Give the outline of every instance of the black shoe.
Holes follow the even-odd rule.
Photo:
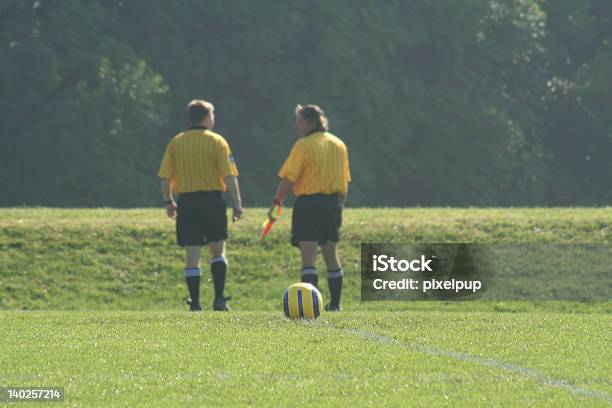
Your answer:
[[[189,298],[186,302],[190,307],[189,311],[202,311],[201,305],[197,304],[196,305],[192,304],[192,300],[190,299]]]
[[[213,310],[218,311],[230,311],[229,307],[226,302],[232,298],[230,297],[224,297],[220,299],[215,299],[213,305]]]
[[[342,309],[340,305],[336,305],[328,304],[325,306],[325,310],[328,311],[332,312],[337,311],[341,311]]]

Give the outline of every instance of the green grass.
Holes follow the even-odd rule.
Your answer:
[[[612,403],[610,315],[588,315],[478,312],[466,313],[409,311],[396,313],[374,312],[350,312],[324,315],[315,322],[290,321],[273,312],[239,312],[230,314],[163,312],[8,312],[0,314],[0,324],[3,328],[0,359],[2,384],[33,386],[65,386],[65,403],[69,406],[472,406],[607,406]]]
[[[42,209],[0,209],[0,309],[53,310],[183,310],[186,293],[182,275],[184,253],[175,243],[173,222],[159,209],[114,210],[110,209],[76,210]],[[434,303],[428,302],[360,303],[360,242],[468,242],[541,244],[552,242],[565,244],[580,243],[612,244],[612,210],[604,209],[348,209],[345,213],[340,249],[345,273],[344,307],[348,310],[420,310],[424,309],[525,311],[541,309],[563,311],[611,311],[610,302],[546,302],[545,306],[532,302],[486,302]],[[265,241],[259,239],[261,224],[265,216],[265,209],[247,209],[244,220],[230,226],[228,253],[230,269],[226,291],[234,297],[232,304],[235,310],[277,310],[283,289],[299,278],[299,252],[288,244],[291,210],[286,212]],[[549,270],[552,279],[579,279],[578,274]],[[208,284],[209,274],[204,266],[203,299],[211,299],[212,286]],[[522,288],[531,288],[535,279],[521,277]],[[588,295],[597,291],[588,291],[579,299],[588,300]],[[322,279],[323,294],[327,294],[326,281]],[[321,261],[318,269],[325,271]]]
[[[283,288],[299,279],[299,253],[288,244],[290,211],[286,213],[265,242],[258,240],[265,209],[248,209],[244,220],[230,227],[228,292],[234,297],[231,313],[186,313],[183,301],[186,295],[182,273],[183,251],[174,244],[173,225],[160,210],[66,210],[42,209],[0,209],[0,386],[65,386],[65,406],[572,406],[608,406],[612,404],[612,302],[590,300],[579,302],[556,301],[390,302],[359,302],[360,242],[440,242],[612,244],[612,211],[606,209],[349,209],[345,213],[341,251],[345,272],[344,313],[323,315],[315,322],[289,321],[278,310]],[[204,278],[203,295],[208,310],[213,287]],[[610,276],[603,278],[603,291],[610,288]],[[534,281],[522,279],[519,284],[527,288]],[[323,295],[327,293],[326,281],[322,279]]]

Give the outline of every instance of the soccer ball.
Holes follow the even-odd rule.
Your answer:
[[[292,319],[296,319],[300,318],[305,319],[314,319],[319,316],[323,305],[323,300],[320,291],[313,285],[306,283],[294,283],[285,290],[282,300],[282,307],[286,316]]]

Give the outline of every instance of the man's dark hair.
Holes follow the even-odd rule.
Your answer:
[[[329,131],[329,125],[327,117],[324,111],[317,105],[310,104],[308,105],[297,105],[295,112],[297,114],[302,114],[305,121],[314,125],[312,131]]]
[[[213,109],[213,105],[209,102],[202,100],[192,100],[187,106],[187,112],[189,119],[192,124],[199,124],[208,116],[209,112]]]

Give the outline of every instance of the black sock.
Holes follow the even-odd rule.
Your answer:
[[[301,278],[302,282],[311,284],[316,287],[318,288],[318,272],[316,268],[317,267],[303,267],[301,271]]]
[[[225,285],[227,270],[228,267],[227,260],[224,256],[220,256],[212,259],[211,262],[211,272],[213,279],[215,294],[215,299],[222,299]]]
[[[198,268],[190,268],[184,270],[186,283],[188,288],[189,294],[191,301],[191,308],[199,307],[200,303],[199,302],[200,287],[201,275],[201,270]]]
[[[338,269],[336,270],[328,271],[328,284],[330,291],[330,295],[331,299],[330,301],[330,305],[335,306],[340,306],[340,300],[342,288],[343,280],[343,269]]]

